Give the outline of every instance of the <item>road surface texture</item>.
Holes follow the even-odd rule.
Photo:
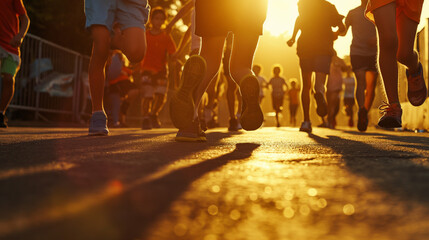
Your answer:
[[[174,141],[175,129],[144,130],[136,129],[113,129],[109,137],[88,137],[84,128],[28,128],[20,127],[0,131],[0,239],[44,239],[161,240],[165,239],[208,240],[298,240],[369,239],[386,240],[429,239],[429,133],[421,133],[385,131],[371,129],[365,134],[352,129],[335,130],[315,128],[311,134],[300,132],[295,128],[264,128],[251,132],[231,133],[222,128],[208,131],[208,143],[180,143]]]

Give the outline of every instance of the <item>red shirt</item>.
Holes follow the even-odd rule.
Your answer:
[[[0,46],[9,52],[15,54],[19,55],[19,48],[11,47],[10,42],[14,36],[18,34],[19,30],[19,21],[18,17],[22,15],[26,15],[26,11],[24,6],[21,0],[0,0]]]
[[[171,36],[165,32],[159,33],[161,34],[153,35],[148,29],[146,32],[147,47],[146,54],[143,60],[142,65],[142,71],[150,71],[153,73],[158,73],[166,70],[167,58],[167,53],[172,54],[176,51],[176,47],[174,42]]]

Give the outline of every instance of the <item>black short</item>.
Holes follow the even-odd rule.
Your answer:
[[[355,103],[355,99],[353,98],[344,98],[343,101],[345,106],[353,106]]]
[[[351,55],[350,58],[351,58],[351,62],[352,68],[354,72],[359,71],[371,71],[376,72],[378,71],[377,62],[377,55],[369,56]]]
[[[309,57],[302,58],[304,57],[300,57],[299,60],[300,67],[302,72],[312,72],[329,74],[330,72],[330,66],[332,57],[328,55],[321,55],[317,56]]]
[[[285,97],[280,95],[276,96],[272,95],[272,105],[274,110],[277,111],[281,111],[283,106],[284,98]]]
[[[256,34],[261,35],[263,30],[263,24],[266,18],[268,0],[196,0],[195,5],[196,29],[195,31],[196,35],[203,37],[225,36],[231,31],[237,34]]]
[[[128,80],[122,80],[124,81],[120,81],[111,85],[109,85],[109,93],[116,93],[123,97],[128,94],[129,91],[133,89],[137,89],[137,86],[133,83]]]

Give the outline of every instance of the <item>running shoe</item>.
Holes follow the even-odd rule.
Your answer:
[[[96,112],[92,114],[90,121],[89,131],[88,135],[93,136],[104,136],[109,134],[109,131],[107,125],[107,117],[104,112]]]
[[[152,129],[151,119],[148,117],[144,117],[142,123],[142,130],[148,130]]]
[[[7,121],[8,123],[8,120],[6,116],[2,113],[0,113],[0,128],[7,128],[8,126]]]
[[[407,69],[406,72],[408,83],[408,91],[407,95],[409,100],[411,104],[415,106],[418,106],[422,105],[425,101],[427,97],[427,89],[425,83],[423,72],[423,69],[421,63],[419,63],[419,71],[413,74],[410,74]]]
[[[393,104],[384,103],[378,108],[382,111],[380,112],[384,115],[379,119],[378,125],[381,127],[386,128],[397,128],[402,126],[402,122],[401,120],[402,114],[402,110],[399,104],[400,103],[391,103]]]
[[[260,128],[264,120],[264,116],[261,108],[259,104],[259,94],[260,88],[259,83],[257,79],[254,75],[249,75],[244,77],[240,84],[240,90],[242,95],[243,103],[242,113],[240,119],[240,123],[243,129],[250,131]]]
[[[368,122],[368,111],[363,107],[359,109],[358,116],[358,122],[357,127],[359,131],[363,132],[367,130]]]
[[[189,58],[186,62],[184,66],[181,79],[182,83],[180,87],[177,92],[173,96],[170,103],[170,116],[174,126],[180,129],[186,128],[193,120],[195,104],[193,98],[193,93],[196,88],[202,80],[205,74],[206,70],[206,62],[202,57],[198,55],[194,55]]]
[[[311,133],[312,131],[311,122],[309,121],[303,121],[299,130],[299,131]]]
[[[322,117],[326,116],[328,112],[327,109],[327,104],[323,93],[319,92],[316,92],[314,95],[315,101],[316,99],[317,106],[316,111],[319,116]]]
[[[175,140],[181,142],[205,142],[207,141],[206,134],[202,131],[198,120],[195,120],[187,127],[179,130],[176,135]]]
[[[154,128],[161,128],[161,123],[158,117],[158,115],[150,115],[151,125]]]
[[[238,131],[239,129],[239,124],[237,119],[236,118],[232,118],[229,120],[229,124],[228,131]]]

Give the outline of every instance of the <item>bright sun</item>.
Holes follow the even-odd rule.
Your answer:
[[[298,0],[269,0],[268,11],[267,18],[264,25],[264,29],[270,34],[274,36],[278,36],[285,35],[288,37],[290,37],[293,31],[295,20],[298,15],[297,8],[297,4]],[[339,13],[345,16],[347,15],[348,11],[360,5],[362,0],[327,0],[335,5]],[[340,56],[349,55],[349,48],[351,41],[351,31],[349,30],[348,34],[344,37],[338,39],[335,43],[335,48]],[[422,14],[422,18],[429,18],[429,2],[425,0]],[[420,30],[423,26],[426,21],[421,21]]]

